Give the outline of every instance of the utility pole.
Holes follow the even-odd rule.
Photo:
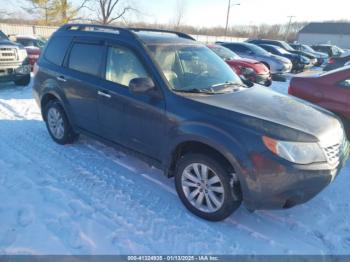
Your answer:
[[[228,4],[227,13],[226,25],[225,30],[225,38],[227,35],[228,28],[229,22],[230,11],[232,4],[231,6],[231,0],[229,0]],[[237,5],[237,6],[241,4],[239,3],[235,3],[237,4],[233,4],[233,5]]]
[[[285,36],[285,40],[287,40],[289,34],[291,23],[293,18],[295,18],[295,16],[288,16],[289,20],[288,26],[287,29]]]

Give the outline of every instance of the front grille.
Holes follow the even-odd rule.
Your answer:
[[[324,151],[326,155],[328,163],[332,165],[338,165],[339,163],[341,151],[342,144],[335,144],[337,145],[330,146],[326,148],[324,148]]]
[[[17,53],[15,48],[0,48],[0,62],[13,62],[17,61]]]

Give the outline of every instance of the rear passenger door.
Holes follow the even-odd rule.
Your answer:
[[[70,105],[75,122],[78,127],[87,131],[98,135],[100,132],[98,121],[97,98],[98,89],[101,83],[103,60],[105,53],[105,47],[102,42],[87,38],[78,38],[73,41],[68,57],[65,62],[65,69],[60,77],[60,81],[64,83],[66,95]]]

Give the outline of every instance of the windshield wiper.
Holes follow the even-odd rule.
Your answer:
[[[246,88],[248,87],[243,84],[235,82],[225,81],[227,82],[216,84],[211,86],[210,88],[220,88],[224,89],[228,87],[234,86],[235,87],[241,87]]]
[[[176,92],[187,93],[194,93],[211,94],[215,94],[215,92],[213,90],[209,89],[203,89],[193,88],[191,89],[172,89]]]

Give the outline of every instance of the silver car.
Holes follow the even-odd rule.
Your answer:
[[[233,51],[242,57],[247,58],[253,59],[261,62],[265,64],[270,70],[271,74],[281,74],[290,72],[292,69],[292,63],[289,59],[276,55],[271,54],[260,47],[256,45],[248,43],[242,42],[232,42],[228,43],[217,43]]]

